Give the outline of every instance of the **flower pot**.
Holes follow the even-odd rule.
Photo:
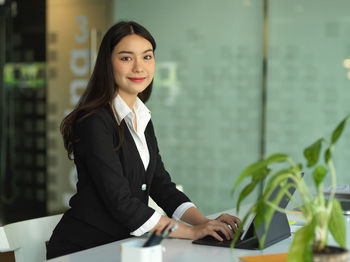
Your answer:
[[[313,262],[348,262],[349,256],[349,251],[345,249],[338,247],[330,246],[326,246],[322,251],[316,252],[318,251],[313,251]]]

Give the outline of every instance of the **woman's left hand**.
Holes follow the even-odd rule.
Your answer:
[[[240,227],[241,222],[239,218],[225,213],[223,214],[222,214],[214,220],[217,220],[226,224],[230,226],[234,232],[237,232],[239,225]]]

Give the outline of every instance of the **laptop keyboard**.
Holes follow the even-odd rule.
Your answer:
[[[231,247],[232,240],[227,240],[224,237],[224,241],[219,241],[213,237],[211,236],[207,236],[201,239],[195,240],[191,243],[195,244],[212,246],[221,247]],[[258,242],[257,237],[251,237],[249,238],[244,240],[238,239],[235,244],[235,248],[244,249],[248,249],[252,250],[254,249],[258,249]]]
[[[201,239],[200,240],[207,243],[210,243],[221,246],[230,246],[232,242],[232,239],[228,240],[227,240],[225,236],[223,241],[220,241],[215,238],[211,236],[207,236]]]
[[[202,244],[209,245],[226,247],[230,247],[232,242],[232,239],[228,240],[226,239],[225,235],[224,235],[220,232],[217,233],[225,240],[221,241],[220,241],[213,237],[209,235],[203,238],[193,241],[193,243],[198,244]],[[236,245],[241,242],[241,239],[239,237],[235,245]]]

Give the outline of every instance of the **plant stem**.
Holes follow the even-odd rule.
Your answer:
[[[317,243],[318,249],[320,250],[324,248],[324,247],[327,243],[328,229],[328,225],[333,206],[334,196],[335,196],[336,184],[336,172],[334,164],[331,158],[327,161],[331,175],[331,179],[332,183],[331,190],[328,200],[327,204],[324,203],[323,189],[321,187],[319,190],[319,196],[320,204],[325,205],[325,216],[323,220],[320,224],[319,233],[319,243]],[[329,146],[330,154],[332,154],[333,149],[334,145]]]
[[[298,211],[286,210],[288,209],[281,208],[277,205],[269,201],[266,201],[266,204],[270,206],[277,211],[282,213],[289,214],[294,214],[292,215],[300,214],[300,212]]]
[[[302,208],[300,204],[298,202],[295,197],[292,196],[289,192],[290,191],[286,191],[286,194],[289,198],[291,202],[293,202],[298,209],[299,210],[303,209]]]
[[[330,214],[332,210],[333,206],[333,202],[335,194],[336,186],[336,171],[332,160],[330,159],[328,162],[328,167],[329,165],[332,181],[332,186],[330,194],[328,201],[328,202],[327,209],[328,207],[327,213]],[[329,148],[332,149],[333,149],[333,147]]]

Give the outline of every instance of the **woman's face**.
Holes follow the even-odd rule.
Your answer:
[[[136,96],[146,89],[153,79],[155,68],[155,63],[153,51],[153,48],[150,42],[144,38],[135,34],[124,37],[114,48],[112,54],[112,63],[115,82],[118,87],[118,94],[125,97]]]

